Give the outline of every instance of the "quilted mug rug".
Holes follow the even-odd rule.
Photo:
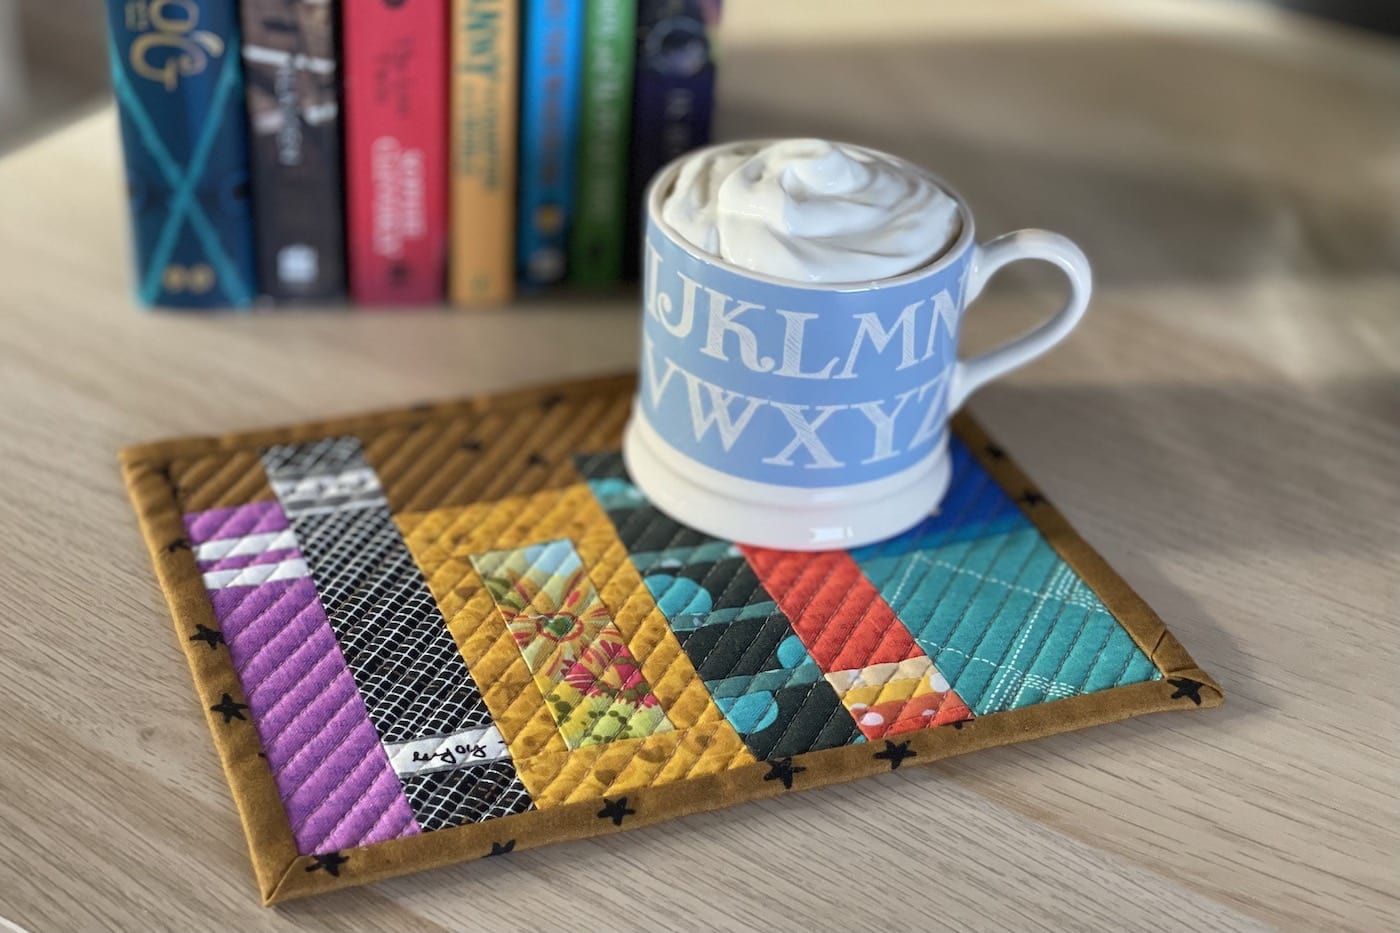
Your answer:
[[[634,385],[627,376],[236,436],[177,440],[124,450],[123,471],[246,832],[261,897],[268,903],[555,841],[633,828],[684,815],[1156,711],[1215,706],[1223,696],[1141,599],[1100,559],[968,416],[955,421],[953,485],[939,511],[902,537],[851,551],[792,553],[738,546],[679,525],[652,507],[629,480],[618,451]]]

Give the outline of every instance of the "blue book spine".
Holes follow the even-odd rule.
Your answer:
[[[580,123],[584,0],[524,0],[521,76],[520,151],[517,240],[517,274],[522,286],[540,286],[560,282],[566,273],[567,244],[572,210]]]
[[[714,104],[716,69],[713,43],[720,18],[721,0],[638,0],[636,39],[637,55],[635,71],[626,231],[625,272],[629,278],[636,276],[639,266],[644,192],[654,174],[677,157],[709,143]]]
[[[236,4],[220,0],[107,0],[109,57],[123,143],[136,265],[136,295],[143,304],[187,308],[240,307],[250,304],[256,294],[253,218],[250,200],[247,133]]]

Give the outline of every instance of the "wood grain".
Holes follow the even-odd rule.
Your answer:
[[[169,316],[132,310],[114,119],[104,111],[0,161],[0,524],[7,541],[0,582],[0,920],[23,929],[774,929],[1386,930],[1400,927],[1400,768],[1395,677],[1400,661],[1395,578],[1400,505],[1400,127],[1395,45],[1245,6],[1150,0],[991,0],[978,4],[882,3],[733,3],[722,71],[722,135],[822,134],[884,147],[932,166],[972,200],[983,235],[1038,224],[1075,236],[1094,261],[1100,287],[1086,325],[1057,353],[977,395],[971,408],[1087,537],[1149,601],[1231,698],[1215,713],[1133,721],[611,837],[451,868],[267,911],[257,906],[240,830],[116,470],[117,447],[158,437],[249,428],[623,369],[636,354],[634,295],[539,300],[505,314]],[[1002,275],[969,318],[969,346],[984,346],[1042,316],[1060,285],[1035,269]]]

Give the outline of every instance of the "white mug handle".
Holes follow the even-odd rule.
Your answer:
[[[1038,229],[1025,229],[997,237],[975,248],[971,261],[963,305],[964,314],[995,272],[1009,263],[1021,260],[1039,260],[1054,263],[1070,279],[1071,297],[1059,312],[1032,330],[987,353],[954,365],[949,394],[949,413],[956,412],[971,393],[983,385],[1027,363],[1051,349],[1068,335],[1085,313],[1092,289],[1092,274],[1087,258],[1073,242],[1060,234]]]

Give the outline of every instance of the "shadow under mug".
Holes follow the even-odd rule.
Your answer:
[[[661,171],[647,191],[643,271],[643,327],[639,385],[624,439],[624,459],[635,484],[662,512],[702,532],[739,543],[793,550],[851,548],[894,536],[913,527],[937,507],[949,485],[948,419],[978,387],[1048,351],[1074,328],[1086,310],[1092,287],[1089,263],[1077,245],[1057,233],[1026,229],[975,244],[973,217],[965,201],[938,178],[904,161],[907,170],[922,173],[957,201],[961,227],[957,240],[932,263],[901,276],[850,284],[802,284],[744,270],[694,248],[662,220],[662,204],[674,186],[681,164],[703,152],[684,156]],[[956,350],[962,317],[993,273],[1011,261],[1044,260],[1059,266],[1071,283],[1067,304],[1037,328],[979,357],[959,361]]]

